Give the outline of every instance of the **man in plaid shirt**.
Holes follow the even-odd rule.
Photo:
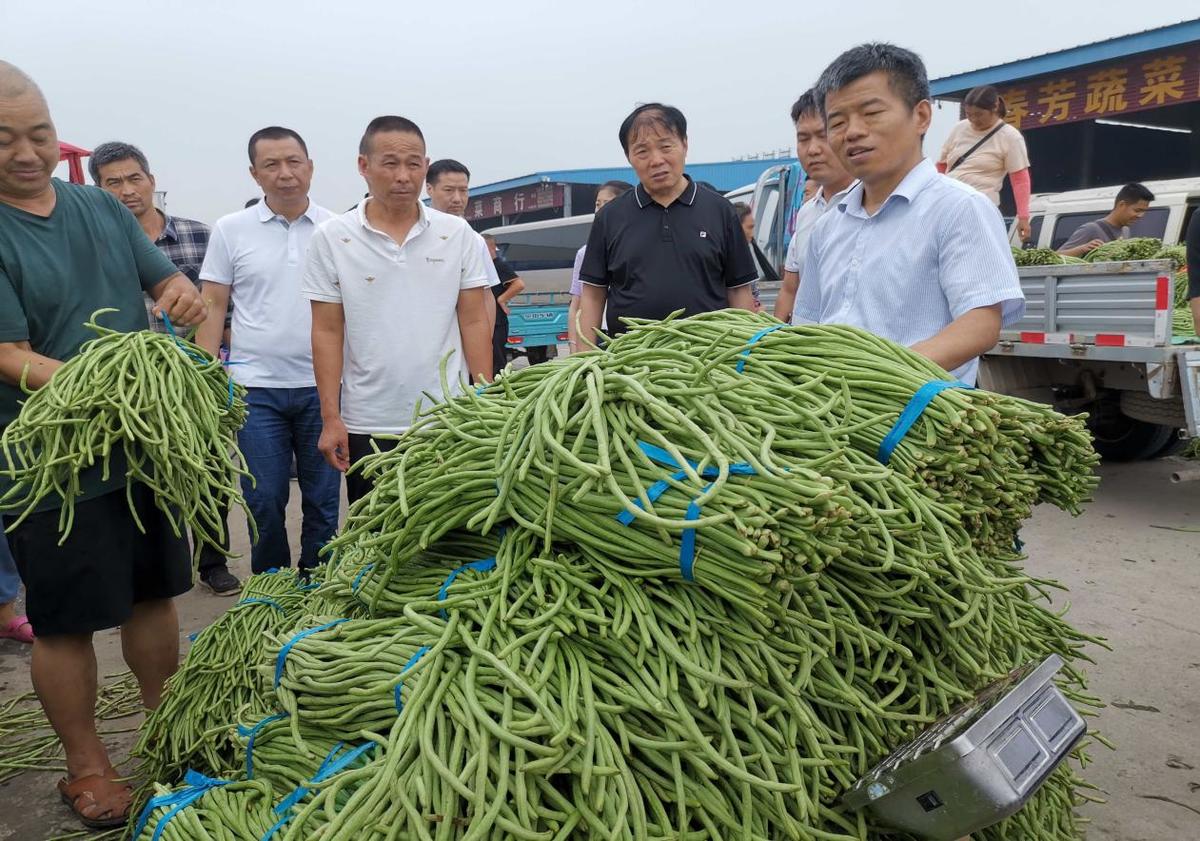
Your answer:
[[[89,171],[96,185],[109,192],[131,211],[148,237],[199,290],[200,286],[199,272],[204,259],[210,236],[210,227],[196,220],[167,215],[154,205],[155,181],[145,156],[137,147],[127,143],[109,142],[96,147],[89,161]],[[198,563],[200,581],[217,595],[233,595],[240,591],[240,582],[229,572],[225,557],[210,546],[204,546]],[[151,329],[162,332],[166,330],[165,322],[151,316],[152,300],[145,295],[148,321]]]

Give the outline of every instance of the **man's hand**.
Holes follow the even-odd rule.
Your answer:
[[[1081,257],[1086,254],[1105,244],[1104,240],[1094,239],[1086,243],[1067,249],[1068,248],[1059,249],[1058,253],[1066,256]]]
[[[1029,217],[1017,218],[1017,231],[1022,245],[1030,240],[1032,236],[1032,231]]]
[[[506,315],[511,314],[511,309],[510,305],[507,301],[503,300],[499,300],[498,303],[503,310]]]
[[[161,319],[164,312],[170,319],[172,324],[184,327],[197,325],[204,321],[207,313],[207,305],[193,284],[181,273],[176,273],[154,287],[150,292],[156,303],[152,311],[153,315]]]
[[[330,465],[341,472],[347,471],[350,465],[349,460],[349,449],[348,432],[340,416],[323,419],[322,431],[318,443],[318,449]]]

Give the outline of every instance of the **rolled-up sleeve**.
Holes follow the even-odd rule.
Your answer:
[[[941,214],[938,255],[940,282],[952,316],[956,319],[973,309],[1001,304],[1003,326],[1008,326],[1021,319],[1025,308],[1025,301],[1002,219],[996,207],[982,194],[964,192],[954,213]]]

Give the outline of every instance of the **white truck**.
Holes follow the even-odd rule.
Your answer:
[[[1172,335],[1172,266],[1167,260],[1018,268],[1027,303],[1024,319],[1001,334],[1000,342],[983,359],[979,379],[980,387],[1053,405],[1064,412],[1087,412],[1098,451],[1110,460],[1137,460],[1170,454],[1183,446],[1187,438],[1200,436],[1200,345]],[[735,191],[741,200],[751,199],[759,247],[780,271],[791,231],[786,211],[803,180],[795,167],[775,166],[765,171],[754,186]],[[1118,186],[1034,198],[1034,243],[1043,247],[1059,246],[1079,225],[1104,216],[1111,208]],[[1133,234],[1163,238],[1167,243],[1177,243],[1190,215],[1200,203],[1200,178],[1148,183],[1157,200]]]
[[[1031,267],[1018,268],[1027,303],[1024,319],[1002,332],[999,343],[983,358],[979,378],[980,387],[1053,405],[1062,411],[1086,411],[1099,453],[1110,460],[1137,460],[1170,454],[1189,437],[1200,436],[1200,346],[1193,337],[1174,337],[1172,328],[1173,278],[1170,260]]]

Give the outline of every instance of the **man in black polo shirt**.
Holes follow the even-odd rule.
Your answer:
[[[641,183],[600,210],[593,222],[580,275],[583,284],[580,315],[581,338],[593,342],[607,304],[609,335],[625,331],[621,317],[662,318],[681,308],[691,315],[731,307],[754,310],[754,301],[750,283],[758,277],[753,258],[731,202],[696,183],[684,173],[687,148],[686,119],[677,108],[653,102],[635,109],[620,126],[620,142]]]

